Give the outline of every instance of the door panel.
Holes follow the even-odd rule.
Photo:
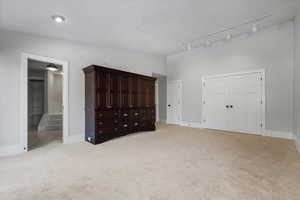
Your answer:
[[[232,122],[231,120],[231,125],[232,129],[241,132],[250,132],[257,133],[261,127],[260,125],[262,118],[261,106],[262,92],[260,77],[258,74],[245,76],[235,77],[231,78],[231,84],[229,94],[230,98],[229,100],[233,106],[230,110],[231,116]]]
[[[168,82],[167,87],[167,115],[168,123],[173,124],[180,124],[181,122],[181,83],[178,81],[171,81],[173,82]]]
[[[230,104],[228,95],[229,91],[229,81],[226,77],[221,79],[214,79],[206,81],[205,84],[206,90],[205,88],[206,94],[205,92],[204,108],[205,118],[204,116],[205,125],[207,128],[218,129],[230,129],[229,125],[228,110],[227,106]]]

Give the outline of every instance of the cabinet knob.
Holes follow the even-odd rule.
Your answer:
[[[133,124],[136,126],[138,126],[138,123],[136,122]]]
[[[129,115],[126,113],[124,113],[123,116],[125,116],[125,117]]]
[[[98,132],[101,134],[104,132],[101,130]]]
[[[118,128],[114,128],[114,131],[117,132],[118,130]]]
[[[138,113],[134,113],[135,116],[138,116],[140,114]]]
[[[116,116],[119,114],[116,112],[113,114]]]
[[[233,105],[230,105],[230,108],[233,108]]]
[[[131,107],[133,107],[133,105],[128,106]]]
[[[129,125],[125,124],[122,126],[126,128],[126,127]]]
[[[107,106],[107,108],[111,108],[113,106]]]
[[[103,125],[103,121],[102,123],[100,120],[99,125]]]
[[[229,105],[226,105],[226,108],[229,108]]]
[[[101,113],[98,115],[101,117],[104,115]]]
[[[118,123],[118,121],[116,120],[113,122]]]

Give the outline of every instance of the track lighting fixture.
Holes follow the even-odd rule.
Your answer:
[[[258,29],[256,24],[255,22],[252,26],[252,32],[255,33],[259,30]]]
[[[230,40],[232,36],[231,35],[228,31],[226,34],[226,40]]]
[[[207,47],[211,46],[211,42],[208,38],[205,43],[206,47]]]
[[[189,52],[192,48],[192,47],[191,43],[188,43],[187,45],[187,49]]]

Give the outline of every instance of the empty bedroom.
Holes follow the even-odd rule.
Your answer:
[[[296,0],[229,0],[225,1],[209,0],[147,0],[95,0],[77,1],[66,0],[38,1],[0,0],[0,200],[7,200],[170,200],[267,200],[300,200],[300,2]]]

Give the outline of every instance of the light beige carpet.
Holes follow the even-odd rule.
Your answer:
[[[185,128],[176,126],[160,126],[156,132],[140,133],[119,138],[96,146],[86,143],[64,145],[54,142],[21,155],[0,159],[0,200],[7,200],[63,200],[184,200],[282,200],[286,199],[293,200],[300,200],[300,157],[297,153],[292,141],[280,139],[242,134],[236,134],[200,129]]]

